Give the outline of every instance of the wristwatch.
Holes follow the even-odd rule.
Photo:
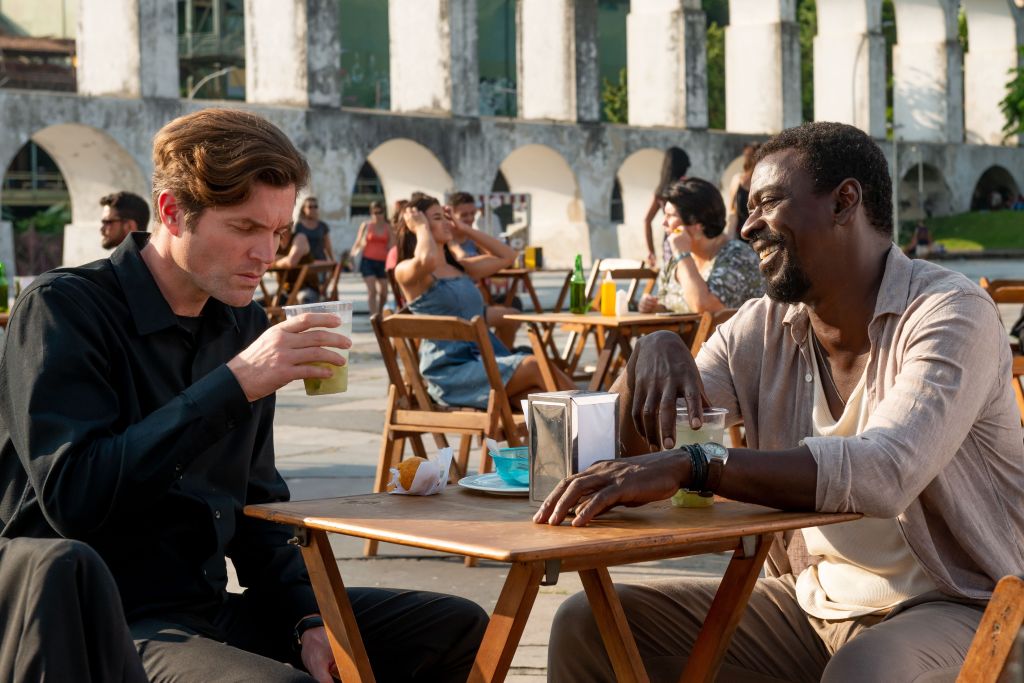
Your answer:
[[[301,639],[303,634],[310,629],[325,626],[322,617],[317,614],[313,614],[305,617],[299,620],[294,629],[295,646],[301,649]]]
[[[729,456],[729,450],[721,444],[713,442],[698,444],[707,462],[707,476],[705,488],[706,492],[714,493],[718,490]]]

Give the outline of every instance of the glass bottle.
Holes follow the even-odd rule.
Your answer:
[[[571,313],[578,314],[582,314],[586,313],[589,307],[586,292],[586,283],[583,272],[582,265],[582,256],[577,254],[575,260],[575,265],[573,273],[570,280],[570,286],[569,290],[570,298],[569,309]]]

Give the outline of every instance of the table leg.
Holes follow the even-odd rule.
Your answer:
[[[503,681],[507,673],[539,589],[539,584],[544,572],[543,562],[512,563],[489,623],[469,677],[470,683],[496,682]]]
[[[600,391],[611,368],[611,364],[615,350],[618,345],[620,337],[620,331],[616,328],[611,328],[608,332],[604,342],[604,345],[599,355],[597,365],[594,374],[589,383],[589,390],[594,391]]]
[[[603,567],[579,571],[580,576],[606,649],[614,669],[616,681],[623,683],[645,683],[649,680],[634,639],[607,569]]]
[[[347,683],[371,683],[375,680],[350,602],[328,539],[327,531],[307,529],[308,543],[301,546],[302,554],[306,564],[340,677]]]
[[[532,284],[532,281],[529,275],[523,275],[523,285],[526,292],[529,296],[536,312],[538,313],[542,313],[543,309],[538,296]]]
[[[735,551],[710,608],[679,683],[712,682],[715,678],[732,636],[737,628],[771,545],[773,535],[767,534],[758,537],[755,551],[749,555],[744,554],[742,547]]]

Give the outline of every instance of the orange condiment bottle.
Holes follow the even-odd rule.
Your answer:
[[[616,316],[616,288],[614,280],[611,277],[610,273],[606,273],[606,278],[601,282],[600,294],[601,304],[600,309],[603,316]]]

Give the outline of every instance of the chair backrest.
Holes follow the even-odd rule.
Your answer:
[[[374,315],[371,322],[381,350],[391,383],[395,385],[399,396],[409,399],[410,405],[422,410],[439,410],[440,408],[427,391],[427,383],[420,372],[418,347],[421,340],[455,340],[475,343],[479,349],[490,391],[488,413],[497,412],[506,434],[514,433],[516,429],[507,393],[498,368],[484,319],[479,315],[468,321],[458,317],[411,314]]]
[[[1000,680],[1024,681],[1024,642],[1022,628],[1024,621],[1024,577],[1011,575],[1002,578],[997,584],[973,639],[956,683],[995,683]],[[1017,669],[1013,673],[1009,672],[1011,667]]]
[[[991,280],[983,276],[979,281],[979,285],[989,294],[996,303],[1017,304],[1024,304],[1024,280],[999,279]]]
[[[642,282],[643,284],[642,294],[651,294],[660,271],[648,268],[642,261],[632,259],[614,258],[606,258],[595,261],[587,283],[587,298],[599,307],[600,282],[608,275],[615,281],[628,281],[627,300],[633,303]]]
[[[701,320],[693,339],[691,346],[691,353],[695,357],[704,343],[712,336],[717,329],[717,327],[732,317],[736,313],[738,309],[725,308],[713,313],[707,312],[701,314]]]

